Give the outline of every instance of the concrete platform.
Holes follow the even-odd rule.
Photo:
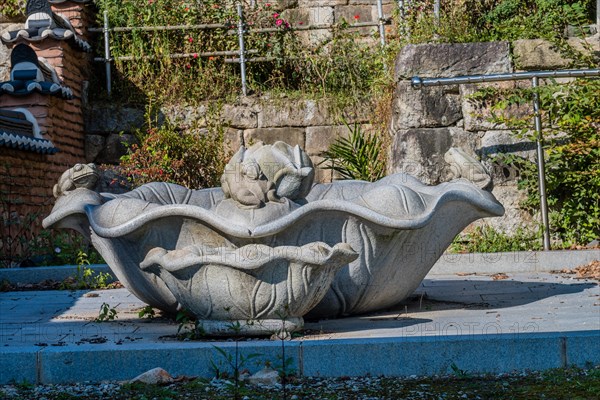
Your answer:
[[[600,364],[600,288],[597,282],[544,272],[510,272],[507,279],[484,275],[430,274],[411,299],[385,312],[341,319],[306,322],[306,334],[291,341],[256,339],[240,341],[181,341],[176,338],[178,324],[165,318],[140,319],[137,312],[145,306],[125,289],[92,291],[40,291],[0,293],[0,383],[16,382],[57,383],[129,379],[149,369],[160,366],[174,375],[214,377],[214,364],[225,370],[231,367],[215,346],[233,354],[237,345],[241,354],[260,353],[259,357],[243,367],[253,372],[262,368],[267,361],[276,366],[281,363],[282,353],[293,358],[293,367],[298,374],[309,376],[356,376],[365,374],[395,376],[424,375],[453,373],[453,366],[470,373],[495,373],[529,369],[540,370],[569,365]],[[117,311],[116,321],[94,322],[104,302]]]

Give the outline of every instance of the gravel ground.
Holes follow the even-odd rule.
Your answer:
[[[387,399],[563,399],[600,399],[600,365],[592,368],[583,369],[573,368],[534,372],[494,375],[473,376],[459,370],[452,376],[395,378],[373,377],[350,378],[346,377],[332,379],[318,378],[291,378],[285,386],[255,386],[242,383],[237,387],[232,380],[220,379],[209,380],[180,377],[176,383],[162,386],[154,385],[108,382],[97,384],[81,383],[69,385],[44,385],[34,386],[25,382],[17,384],[0,386],[0,399],[64,400],[73,399],[131,399],[146,400],[189,399],[238,399],[242,400],[259,399],[349,399],[364,400]]]

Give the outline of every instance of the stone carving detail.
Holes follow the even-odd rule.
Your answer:
[[[93,189],[95,186],[100,176],[96,167],[94,164],[77,164],[63,173],[59,179],[58,183],[53,186],[53,193],[56,198],[62,195],[64,195],[78,188]]]
[[[77,34],[68,18],[58,13],[53,12],[48,0],[27,0],[26,11],[27,18],[24,29],[5,32],[0,38],[3,42],[7,44],[16,42],[20,39],[30,42],[38,42],[48,38],[52,38],[58,40],[68,40],[74,42],[76,46],[83,51],[88,52],[92,50],[91,45]]]
[[[297,146],[293,147],[279,140],[272,145],[265,145],[260,142],[247,149],[243,145],[226,166],[221,182],[225,197],[234,199],[244,208],[259,208],[269,201],[280,202],[283,197],[292,200],[303,199],[309,192],[313,182],[314,174],[312,162],[305,152]]]
[[[444,154],[444,159],[450,166],[455,179],[464,178],[474,183],[478,187],[485,190],[491,190],[493,182],[491,177],[481,162],[468,154],[462,149],[456,147],[452,147]]]
[[[309,187],[312,180],[311,163],[302,150],[281,143],[269,146],[260,144],[238,152],[223,176],[224,188],[195,190],[168,183],[151,183],[124,194],[107,194],[80,187],[59,196],[51,214],[44,221],[44,227],[67,227],[88,235],[122,283],[140,299],[167,312],[183,307],[193,312],[209,333],[221,334],[228,320],[241,321],[243,333],[266,334],[279,329],[293,330],[301,328],[304,315],[315,318],[357,314],[377,310],[394,305],[412,293],[458,232],[477,218],[503,215],[504,209],[492,195],[463,180],[430,187],[405,174],[394,174],[377,182],[343,181]]]

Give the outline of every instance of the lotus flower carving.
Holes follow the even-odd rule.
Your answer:
[[[222,332],[222,321],[255,321],[246,325],[245,332],[266,333],[275,326],[277,317],[284,313],[289,324],[286,329],[300,329],[304,315],[313,318],[345,316],[379,310],[396,304],[413,292],[456,235],[475,219],[503,215],[503,207],[491,194],[462,179],[430,187],[407,174],[393,174],[377,182],[347,181],[312,185],[314,173],[309,159],[301,149],[279,142],[272,145],[258,144],[249,149],[240,149],[228,166],[222,179],[223,188],[194,190],[167,183],[151,183],[121,195],[98,193],[84,187],[64,192],[57,200],[52,212],[44,221],[44,226],[72,228],[91,236],[92,242],[124,285],[142,300],[153,306],[172,312],[182,307],[191,311],[214,332]]]

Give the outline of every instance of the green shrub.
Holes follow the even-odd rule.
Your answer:
[[[531,231],[526,229],[519,228],[512,234],[507,234],[497,230],[490,226],[479,226],[464,235],[457,236],[449,247],[449,251],[455,253],[480,253],[503,252],[519,251],[542,250],[542,244],[540,232]]]
[[[349,138],[341,137],[331,144],[329,148],[324,154],[324,159],[325,169],[330,169],[340,174],[343,179],[353,179],[373,182],[384,177],[386,172],[385,153],[383,149],[382,142],[378,135],[374,133],[369,134],[362,132],[360,125],[356,123],[351,126],[348,123],[344,122],[349,131]]]
[[[567,56],[580,60],[579,64],[589,64],[590,59],[576,51],[567,44],[565,37],[565,31],[568,26],[574,26],[582,36],[590,33],[586,29],[593,21],[595,0],[466,0],[447,2],[442,2],[439,23],[434,20],[433,11],[433,0],[415,0],[411,6],[403,29],[410,32],[409,42],[418,43],[435,41],[459,43],[463,42],[512,41],[519,39],[529,39],[542,38],[550,41]]]
[[[176,183],[186,187],[195,189],[219,186],[224,167],[231,155],[225,147],[222,126],[210,126],[205,130],[196,129],[180,130],[168,122],[162,126],[148,128],[146,132],[140,135],[140,144],[132,145],[128,154],[121,158],[121,173],[127,177],[134,187],[156,181]]]
[[[0,7],[0,15],[3,15],[9,18],[13,18],[15,17],[24,15],[26,1],[22,0],[2,0],[2,4]]]
[[[159,103],[231,98],[238,95],[241,90],[240,64],[225,62],[238,55],[201,57],[168,58],[169,54],[194,54],[210,52],[239,50],[238,39],[234,32],[237,28],[237,13],[233,3],[214,0],[176,3],[166,0],[135,0],[124,2],[117,0],[102,0],[98,2],[100,11],[108,10],[110,26],[127,26],[131,27],[177,25],[220,24],[222,29],[201,30],[193,29],[188,30],[111,32],[111,53],[114,57],[134,56],[134,61],[116,61],[117,75],[113,85],[114,97],[131,102],[143,99],[139,92]],[[247,82],[251,91],[259,93],[266,91],[296,91],[316,95],[344,93],[348,99],[360,99],[384,73],[384,55],[377,46],[362,43],[343,20],[336,26],[331,39],[315,47],[309,46],[294,33],[288,21],[284,20],[271,3],[260,2],[257,8],[245,7],[246,47],[250,59],[261,58],[262,62],[248,62],[247,67]],[[271,28],[273,32],[256,32],[256,28]]]
[[[563,86],[555,83],[539,87],[536,91],[540,97],[540,107],[542,112],[545,143],[544,147],[546,164],[546,188],[550,213],[550,228],[555,239],[562,240],[565,246],[573,244],[585,244],[600,237],[600,95],[600,80],[596,79],[574,81]],[[503,162],[515,165],[520,169],[519,186],[527,192],[528,196],[523,206],[533,212],[538,212],[540,208],[537,169],[536,163],[513,155],[503,155]],[[531,101],[533,89],[505,93],[489,91],[488,96],[497,98],[501,107]],[[497,122],[505,122],[517,129],[516,135],[535,141],[535,132],[531,132],[532,114],[520,118],[507,119],[498,117]]]

